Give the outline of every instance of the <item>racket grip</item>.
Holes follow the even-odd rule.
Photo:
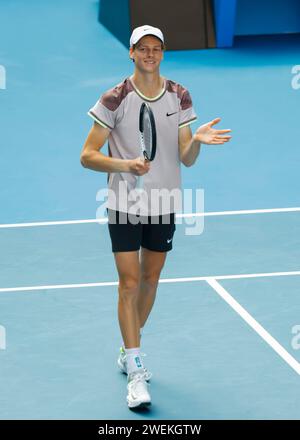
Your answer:
[[[143,187],[143,176],[138,176],[136,185],[136,189],[142,189]]]

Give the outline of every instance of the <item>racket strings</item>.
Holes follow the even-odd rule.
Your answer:
[[[145,149],[145,152],[147,156],[147,159],[150,160],[152,152],[152,140],[153,140],[151,123],[150,118],[147,112],[144,113],[143,122],[143,137]]]

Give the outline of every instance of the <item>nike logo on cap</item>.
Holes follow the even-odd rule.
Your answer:
[[[172,241],[172,237],[171,239],[167,239],[167,243],[170,243]]]
[[[174,112],[172,113],[167,113],[166,116],[170,116],[175,114],[179,112]]]

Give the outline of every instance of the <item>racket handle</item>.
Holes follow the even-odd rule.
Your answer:
[[[143,187],[143,176],[138,176],[136,185],[136,189],[142,189]]]

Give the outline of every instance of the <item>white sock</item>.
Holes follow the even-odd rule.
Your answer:
[[[142,326],[140,329],[140,339],[141,339],[143,328]],[[123,340],[122,341],[122,346],[125,351],[125,344]]]
[[[136,348],[125,349],[126,357],[126,361],[127,371],[128,375],[133,372],[140,370],[144,368],[140,353],[140,347],[136,347]]]

